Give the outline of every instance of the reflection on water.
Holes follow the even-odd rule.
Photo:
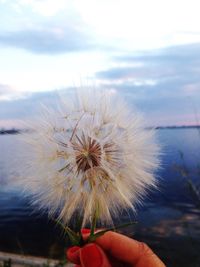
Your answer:
[[[132,235],[136,238],[146,242],[171,266],[191,267],[200,266],[200,261],[198,253],[200,246],[200,212],[195,206],[185,182],[184,178],[176,170],[176,165],[183,164],[182,160],[180,156],[180,150],[184,155],[184,160],[191,175],[194,180],[200,179],[200,176],[197,171],[197,166],[200,161],[200,136],[196,129],[167,129],[158,131],[158,135],[161,143],[163,145],[162,168],[158,174],[160,182],[160,190],[149,195],[145,202],[145,206],[139,208],[137,217],[138,223],[136,227],[130,227],[126,230],[127,234]],[[29,254],[57,257],[62,255],[64,246],[67,245],[62,233],[47,217],[47,215],[40,212],[35,212],[30,204],[29,198],[25,197],[14,187],[16,176],[11,175],[10,171],[10,167],[18,156],[20,143],[15,135],[5,135],[0,137],[0,250]],[[125,221],[136,218],[124,214],[120,220]],[[183,257],[187,251],[187,260]]]

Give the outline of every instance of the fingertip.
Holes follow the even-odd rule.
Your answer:
[[[137,267],[149,267],[153,266],[160,267],[165,267],[165,265],[157,255],[152,251],[148,245],[142,242],[139,242],[140,251],[141,253],[140,258],[139,258],[137,263]]]
[[[70,248],[66,251],[66,253],[67,259],[72,262],[76,264],[80,264],[80,247],[78,246],[74,246]]]
[[[92,267],[100,267],[102,266],[103,258],[101,253],[98,247],[93,243],[92,243],[83,247],[80,252],[80,259],[83,266]]]
[[[87,228],[83,228],[82,230],[81,228],[81,233],[84,234],[89,234],[91,230]]]
[[[103,250],[97,245],[93,243],[90,243],[82,248],[80,251],[80,256],[81,266],[86,267],[111,267],[111,266],[107,257]]]

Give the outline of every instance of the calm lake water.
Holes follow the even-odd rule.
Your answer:
[[[197,205],[197,201],[192,195],[187,182],[188,177],[184,177],[187,172],[194,183],[200,183],[200,134],[197,129],[162,129],[157,130],[158,138],[163,147],[162,164],[162,168],[158,174],[160,184],[159,190],[150,194],[145,201],[145,205],[138,208],[138,215],[123,214],[121,218],[121,222],[126,222],[132,220],[137,220],[138,222],[136,226],[129,227],[124,230],[125,233],[139,240],[147,242],[166,263],[169,266],[193,267],[200,266],[200,257],[199,253],[200,245],[200,210]],[[0,138],[0,250],[5,251],[52,257],[62,257],[64,249],[69,243],[64,239],[62,231],[49,219],[45,213],[36,212],[30,204],[30,199],[23,196],[21,192],[14,187],[14,182],[11,178],[10,165],[17,156],[19,143],[16,135],[2,135]],[[184,257],[187,253],[187,259]]]

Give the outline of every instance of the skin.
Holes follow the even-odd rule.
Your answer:
[[[153,252],[145,243],[139,242],[121,234],[109,231],[102,236],[96,239],[95,243],[88,244],[81,248],[79,247],[72,247],[67,250],[67,258],[72,262],[76,264],[75,267],[120,267],[124,266],[131,267],[165,267],[164,263],[156,256]],[[88,236],[87,229],[83,229],[82,235],[85,240]]]

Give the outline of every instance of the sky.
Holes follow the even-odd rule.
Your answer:
[[[100,89],[104,88],[114,94],[118,94],[131,106],[136,106],[144,115],[150,125],[190,125],[198,123],[200,119],[200,21],[199,11],[200,5],[199,0],[139,0],[56,0],[0,0],[0,128],[20,127],[21,121],[25,118],[31,119],[41,102],[53,102],[56,93],[60,91],[70,92],[74,87],[87,84],[94,85]]]

